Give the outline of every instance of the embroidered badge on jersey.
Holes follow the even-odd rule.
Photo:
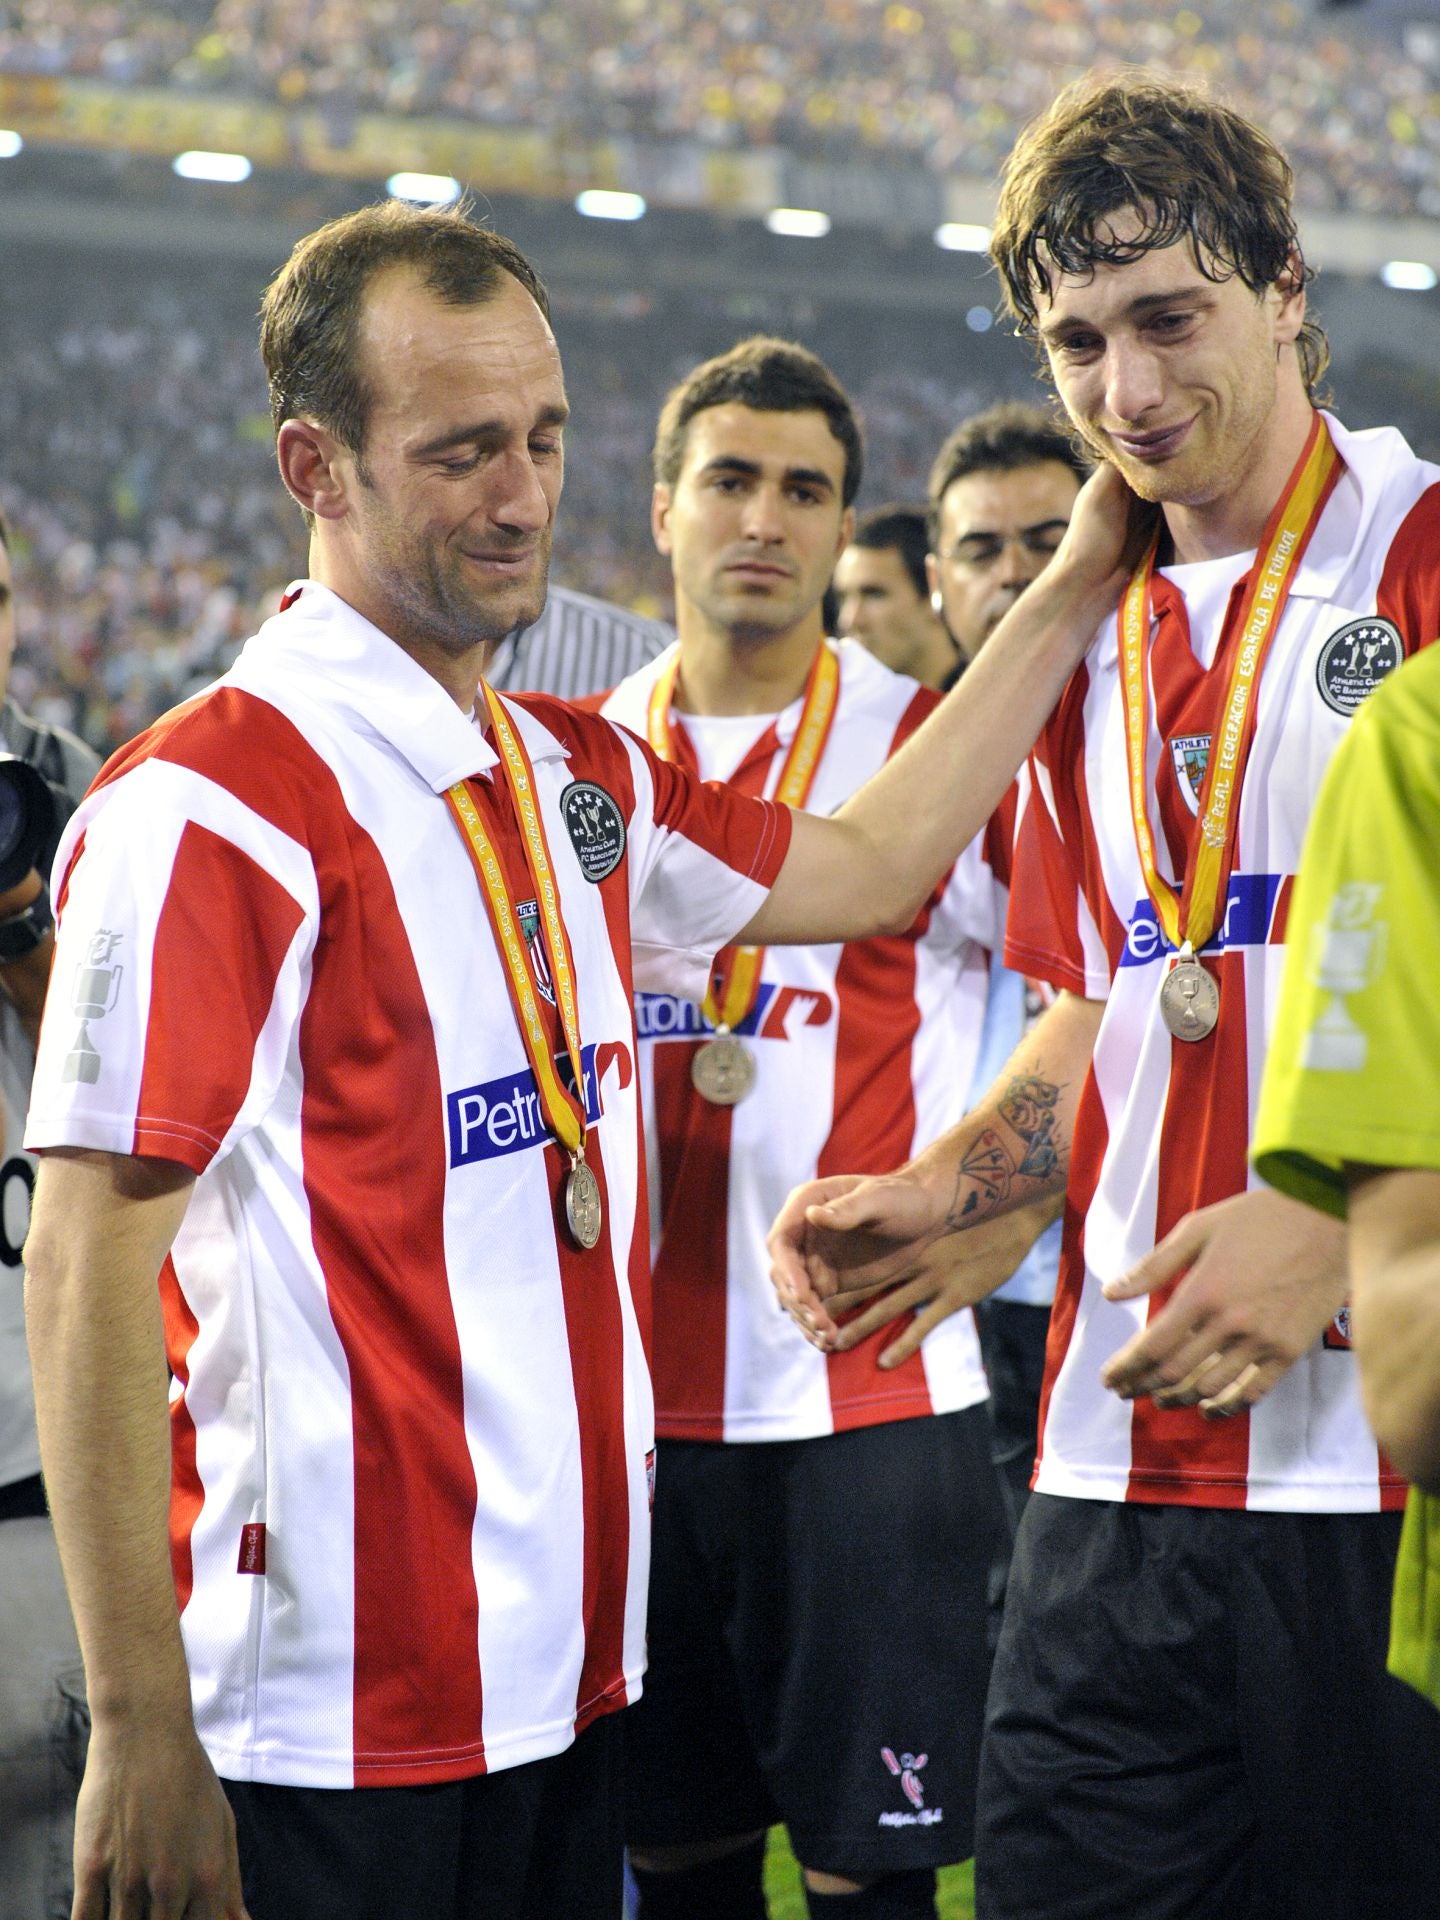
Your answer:
[[[1340,1309],[1324,1332],[1322,1343],[1326,1349],[1350,1351],[1352,1347],[1351,1310],[1348,1304]]]
[[[526,940],[533,973],[538,991],[552,1007],[556,1005],[554,988],[540,922],[538,900],[532,899],[518,903],[517,912],[523,934]]]
[[[1191,813],[1199,814],[1199,798],[1207,767],[1211,741],[1209,733],[1172,737],[1170,746],[1177,783]]]
[[[1388,619],[1371,616],[1349,622],[1336,632],[1322,648],[1317,667],[1317,687],[1324,701],[1334,711],[1348,718],[1355,713],[1378,684],[1403,661],[1404,649],[1398,629]]]
[[[560,797],[562,815],[585,879],[597,885],[615,871],[624,856],[626,841],[625,825],[618,806],[604,789],[593,782],[575,781],[565,788]]]

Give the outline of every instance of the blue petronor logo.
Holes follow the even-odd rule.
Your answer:
[[[790,1040],[805,1026],[825,1027],[834,1016],[834,1002],[827,992],[761,982],[754,1006],[734,1029],[742,1037]],[[696,1040],[706,1036],[715,1030],[697,1003],[677,996],[639,991],[634,996],[637,1037],[642,1040]]]
[[[1385,677],[1395,669],[1405,657],[1400,631],[1387,619],[1371,616],[1346,623],[1324,645],[1317,664],[1317,687],[1327,707],[1347,718],[1353,715]]]
[[[1198,816],[1199,801],[1207,767],[1212,737],[1208,733],[1173,737],[1169,743],[1176,777],[1181,793],[1191,813]]]
[[[1282,901],[1288,906],[1287,875],[1237,873],[1231,876],[1223,918],[1203,950],[1211,954],[1239,947],[1254,947],[1277,943],[1283,935]],[[1144,966],[1163,959],[1174,951],[1160,926],[1154,906],[1147,896],[1136,901],[1127,929],[1125,946],[1119,961],[1120,968]]]
[[[449,1164],[452,1169],[541,1146],[549,1137],[533,1073],[527,1065],[512,1073],[446,1094]],[[629,1049],[617,1041],[586,1045],[581,1052],[583,1099],[588,1125],[597,1124],[603,1113],[601,1082],[613,1067],[617,1073],[616,1086],[622,1090],[632,1081],[632,1065]],[[561,1082],[572,1092],[576,1092],[568,1054],[556,1054],[556,1066]]]

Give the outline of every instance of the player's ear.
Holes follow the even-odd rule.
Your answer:
[[[1304,323],[1307,305],[1306,287],[1307,271],[1298,244],[1292,244],[1284,268],[1274,284],[1272,292],[1276,299],[1275,336],[1280,344],[1292,344],[1299,336]]]
[[[927,552],[925,560],[926,581],[932,608],[938,614],[941,610],[941,587],[938,558],[933,552]]]
[[[842,516],[835,554],[836,561],[853,540],[856,520],[855,508],[851,506],[844,509]]]
[[[658,551],[668,558],[671,550],[668,521],[672,498],[670,486],[657,482],[652,489],[651,516],[652,536]]]
[[[352,460],[332,434],[316,422],[293,418],[283,423],[277,436],[277,459],[282,479],[292,496],[305,511],[321,519],[338,520],[348,511],[343,467]]]

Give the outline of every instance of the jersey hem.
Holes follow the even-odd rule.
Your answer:
[[[1057,989],[1072,992],[1089,999],[1106,999],[1111,989],[1112,981],[1110,974],[1091,974],[1056,954],[1006,938],[1002,959],[1005,965],[1013,971],[1038,977]]]
[[[1405,1481],[1383,1473],[1363,1482],[1297,1484],[1293,1481],[1222,1475],[1170,1475],[1157,1471],[1089,1478],[1073,1470],[1046,1473],[1042,1464],[1032,1478],[1032,1490],[1052,1496],[1118,1504],[1152,1504],[1224,1509],[1325,1514],[1388,1511],[1402,1508],[1408,1491]]]
[[[778,1422],[773,1418],[759,1418],[727,1424],[717,1416],[656,1416],[656,1437],[660,1439],[727,1444],[751,1444],[780,1441],[809,1440],[913,1418],[932,1417],[964,1410],[987,1401],[988,1391],[982,1384],[968,1397],[954,1397],[937,1403],[927,1394],[906,1393],[878,1401],[852,1402],[832,1407],[833,1424],[823,1427]]]
[[[202,1743],[219,1777],[270,1785],[356,1788],[437,1784],[498,1772],[558,1755],[572,1745],[576,1737],[594,1722],[629,1705],[641,1695],[641,1669],[627,1674],[568,1719],[498,1741],[482,1742],[429,1757],[403,1754],[339,1757],[297,1753],[292,1749],[270,1748],[262,1755],[251,1749],[236,1748],[202,1736]]]

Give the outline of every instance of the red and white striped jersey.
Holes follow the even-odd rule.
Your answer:
[[[174,712],[111,761],[73,822],[56,861],[61,930],[27,1136],[37,1151],[63,1144],[180,1161],[200,1176],[161,1281],[173,1385],[173,1559],[200,1735],[222,1776],[325,1787],[445,1781],[558,1752],[581,1726],[635,1697],[643,1665],[653,1407],[648,1376],[649,1253],[632,1004],[633,983],[699,992],[714,951],[758,909],[789,844],[784,811],[690,781],[619,730],[540,695],[506,705],[532,762],[576,973],[590,1164],[605,1198],[601,1243],[581,1252],[556,1218],[566,1159],[549,1139],[470,853],[442,796],[463,778],[523,903],[522,844],[480,728],[399,648],[324,588],[306,584],[215,688]],[[542,994],[550,968],[531,953]]]
[[[1113,618],[1068,688],[1030,760],[1015,860],[1027,883],[1011,896],[1008,964],[1107,1004],[1075,1128],[1059,1289],[1051,1327],[1036,1486],[1047,1493],[1159,1503],[1319,1512],[1360,1511],[1401,1504],[1404,1489],[1378,1454],[1361,1406],[1345,1315],[1249,1414],[1211,1423],[1193,1409],[1159,1410],[1148,1399],[1126,1404],[1100,1387],[1100,1367],[1169,1296],[1106,1303],[1098,1289],[1149,1251],[1186,1214],[1254,1185],[1245,1157],[1283,958],[1281,947],[1296,864],[1320,778],[1354,711],[1398,660],[1440,633],[1440,469],[1420,463],[1392,429],[1353,434],[1331,425],[1346,466],[1299,568],[1258,686],[1256,729],[1240,803],[1236,858],[1221,923],[1203,953],[1219,987],[1219,1025],[1199,1044],[1172,1039],[1160,1016],[1157,994],[1169,951],[1142,880],[1129,801],[1119,659]],[[1249,556],[1170,569],[1155,580],[1147,782],[1160,871],[1177,886],[1230,659],[1216,660],[1224,611]]]
[[[691,1062],[710,1027],[694,994],[638,993],[636,1011],[649,1160],[655,1299],[654,1372],[657,1430],[663,1438],[765,1442],[806,1437],[971,1405],[987,1394],[971,1313],[953,1315],[898,1370],[881,1372],[875,1361],[896,1330],[888,1327],[851,1352],[827,1357],[814,1350],[777,1306],[764,1245],[769,1226],[792,1187],[820,1175],[889,1171],[956,1121],[971,1083],[983,1025],[991,953],[1003,939],[1013,802],[1007,802],[986,831],[965,852],[905,936],[766,951],[756,1006],[739,1028],[758,1068],[754,1090],[733,1109],[709,1104],[691,1086]],[[830,814],[870,777],[938,702],[938,696],[889,671],[856,642],[839,643],[840,685],[835,715],[806,810]],[[773,794],[804,703],[798,700],[776,717],[704,718],[674,712],[672,722],[682,762],[744,794]],[[650,691],[673,657],[673,648],[615,689],[601,711],[644,734]]]

